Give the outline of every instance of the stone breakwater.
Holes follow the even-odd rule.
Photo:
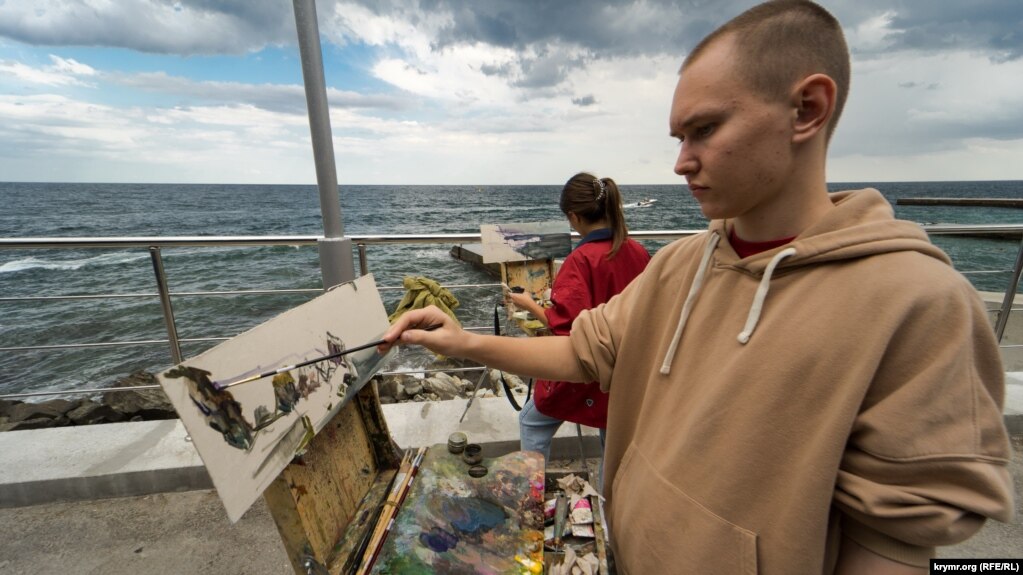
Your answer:
[[[88,398],[70,399],[54,399],[38,402],[0,400],[0,431],[9,431],[146,420],[175,419],[177,415],[162,389],[143,389],[139,390],[106,392],[97,400]],[[130,387],[158,385],[158,381],[153,374],[143,371],[139,371],[116,381],[112,387]]]
[[[162,389],[129,390],[104,392],[98,400],[86,398],[74,399],[54,399],[38,402],[0,400],[0,431],[10,431],[121,422],[172,419],[179,417]],[[440,371],[425,376],[421,373],[396,374],[374,377],[371,383],[378,386],[381,403],[425,402],[469,398],[474,392],[477,397],[503,396],[502,373],[496,370],[487,370],[483,382],[479,381],[481,373],[476,371],[448,373]],[[156,377],[150,372],[138,371],[115,382],[112,387],[132,387],[158,385]],[[514,394],[525,394],[528,386],[517,376],[504,372],[504,379]],[[449,362],[430,367],[436,369],[466,366]]]

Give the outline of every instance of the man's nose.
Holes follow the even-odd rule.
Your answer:
[[[681,146],[674,168],[674,172],[680,176],[684,176],[692,174],[698,170],[699,164],[689,147],[684,142]]]

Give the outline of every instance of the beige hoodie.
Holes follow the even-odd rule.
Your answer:
[[[934,546],[955,543],[978,531],[987,516],[1006,521],[1012,516],[1012,488],[1006,465],[1010,451],[1002,416],[1004,376],[993,331],[977,293],[915,224],[893,219],[892,208],[875,189],[831,194],[837,209],[785,246],[740,260],[728,243],[725,222],[713,221],[708,233],[675,242],[659,251],[646,270],[621,295],[577,318],[570,336],[584,371],[611,393],[605,463],[610,528],[620,573],[631,575],[690,573],[761,573],[782,575],[832,573],[842,532],[883,556],[924,566]]]

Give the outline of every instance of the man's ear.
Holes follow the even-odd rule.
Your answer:
[[[820,133],[826,133],[826,128],[830,123],[834,112],[837,90],[834,80],[825,74],[814,74],[805,78],[794,87],[792,94],[792,101],[796,113],[793,126],[793,143],[801,143],[810,139]]]

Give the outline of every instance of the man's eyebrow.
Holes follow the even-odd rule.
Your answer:
[[[709,120],[717,119],[727,111],[722,107],[714,107],[695,111],[691,113],[680,122],[675,122],[670,125],[670,137],[677,137],[693,125],[705,122]]]

